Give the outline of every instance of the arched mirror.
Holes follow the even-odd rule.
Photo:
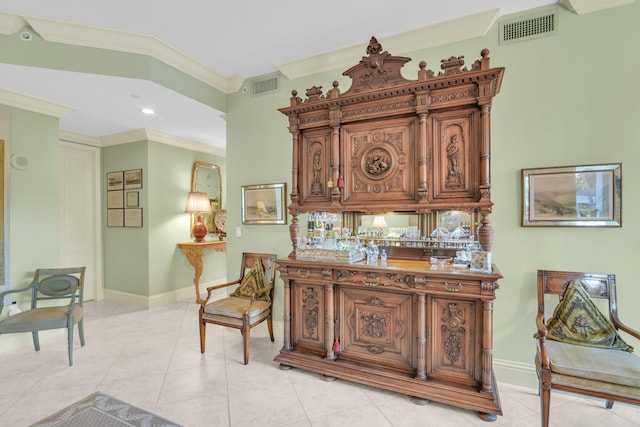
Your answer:
[[[203,215],[203,221],[206,226],[209,233],[218,233],[219,231],[214,221],[215,214],[222,206],[222,186],[221,175],[219,166],[212,164],[198,161],[194,163],[192,174],[191,191],[200,192],[205,192],[208,194],[212,209],[212,214]],[[192,222],[191,227],[194,227]]]

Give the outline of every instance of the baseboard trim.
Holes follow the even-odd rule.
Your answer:
[[[493,367],[497,381],[529,388],[538,388],[538,380],[534,365],[513,361],[493,358]]]
[[[193,285],[165,293],[150,296],[146,296],[108,289],[103,289],[103,295],[105,300],[112,301],[118,303],[130,305],[146,309],[151,309],[161,307],[190,298],[195,302],[195,297],[194,286]],[[201,289],[206,289],[206,287],[224,283],[226,282],[226,278],[206,283],[201,284]],[[205,297],[206,292],[200,296]]]

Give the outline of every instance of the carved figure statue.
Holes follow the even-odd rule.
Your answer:
[[[313,170],[314,178],[314,182],[319,183],[320,181],[321,159],[321,157],[320,150],[318,150],[314,153]]]
[[[459,177],[459,169],[460,151],[457,139],[457,134],[450,137],[450,141],[446,148],[449,166],[448,169],[448,177]]]

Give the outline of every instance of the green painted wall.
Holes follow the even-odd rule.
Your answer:
[[[60,238],[58,232],[60,223],[59,210],[59,175],[58,120],[49,116],[0,105],[2,110],[9,111],[10,131],[7,140],[10,153],[19,153],[28,159],[28,167],[23,170],[18,170],[6,164],[10,174],[9,198],[9,267],[10,271],[9,284],[12,288],[26,286],[32,278],[35,269],[43,267],[56,267],[60,261]]]
[[[223,186],[223,204],[226,192],[224,186],[226,171],[226,159],[220,157],[182,149],[165,144],[150,142],[149,151],[149,179],[152,184],[149,188],[149,234],[150,278],[149,285],[150,293],[154,295],[189,286],[193,283],[194,270],[175,243],[193,240],[190,236],[190,222],[189,215],[184,213],[187,194],[190,190],[192,166],[197,161],[207,162],[220,166]],[[226,278],[226,254],[205,249],[203,253],[204,270],[199,282],[203,284]],[[206,239],[218,238],[211,236]]]
[[[640,295],[635,267],[640,237],[640,223],[634,219],[640,203],[636,186],[640,179],[640,127],[635,123],[640,114],[635,78],[640,74],[640,57],[635,54],[640,36],[640,3],[586,15],[578,16],[560,8],[559,35],[503,46],[498,45],[498,25],[481,38],[402,55],[414,58],[405,66],[404,76],[416,79],[419,61],[426,60],[429,67],[438,73],[440,60],[451,56],[465,55],[467,66],[480,57],[482,48],[489,48],[492,67],[506,67],[501,93],[495,98],[492,110],[492,199],[495,203],[492,221],[495,232],[493,259],[503,274],[494,308],[494,358],[497,364],[516,365],[531,369],[535,351],[536,269],[551,269],[616,273],[618,280],[619,307],[624,320],[633,325],[640,325],[640,313],[636,308]],[[288,226],[241,226],[240,189],[241,185],[275,182],[291,182],[291,137],[287,129],[287,119],[276,110],[288,105],[291,88],[300,94],[313,85],[323,86],[325,93],[337,77],[344,92],[350,85],[341,75],[344,69],[292,81],[283,78],[280,92],[256,97],[240,93],[229,96],[227,147],[229,175],[228,182],[229,272],[236,271],[242,250],[269,251],[285,257],[291,250]],[[521,208],[521,168],[600,163],[623,162],[623,228],[524,228],[520,226]],[[508,369],[499,371],[498,380],[518,383],[524,380]],[[282,316],[282,300],[280,296],[275,306],[276,318]],[[234,238],[237,226],[242,227],[243,238]],[[368,41],[363,39],[363,55]],[[281,282],[276,291],[282,295]],[[384,48],[384,37],[378,37]]]
[[[146,296],[154,296],[191,286],[193,279],[193,269],[181,251],[177,248],[176,243],[191,240],[189,216],[183,212],[186,196],[190,189],[192,168],[195,161],[203,161],[219,165],[224,179],[227,161],[223,158],[152,141],[143,141],[103,148],[103,174],[113,171],[143,168],[143,188],[138,190],[140,205],[143,209],[143,228],[119,227],[107,227],[104,222],[104,288],[112,290]],[[226,278],[226,255],[212,251],[205,251],[204,260],[206,267],[200,280],[204,284]],[[106,188],[102,199],[106,205]]]
[[[108,172],[122,171],[134,169],[143,169],[143,188],[139,189],[139,203],[143,210],[143,228],[123,227],[106,227],[106,215],[103,216],[103,225],[104,289],[146,296],[150,296],[149,275],[150,261],[149,254],[150,250],[149,243],[149,188],[152,188],[152,183],[147,181],[149,166],[147,154],[149,145],[148,140],[108,147],[102,150],[102,164],[103,178]],[[107,199],[106,185],[104,185],[102,201],[105,208]]]

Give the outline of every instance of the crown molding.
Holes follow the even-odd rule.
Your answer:
[[[578,15],[586,14],[603,10],[634,3],[636,0],[561,0],[557,3],[564,6],[565,8]]]
[[[46,41],[75,45],[92,48],[104,49],[150,56],[204,83],[217,89],[226,94],[230,92],[230,81],[216,72],[157,38],[147,35],[114,30],[98,27],[58,21],[28,16],[22,18]],[[234,85],[236,80],[230,80]]]
[[[148,140],[166,144],[185,149],[202,152],[218,156],[219,157],[226,157],[226,149],[224,148],[216,147],[188,139],[153,130],[146,129]]]
[[[25,110],[60,118],[74,111],[73,108],[63,105],[47,101],[16,92],[9,91],[4,89],[0,89],[0,103]]]
[[[482,36],[487,33],[499,17],[499,8],[487,11],[390,36],[384,36],[384,49],[392,52],[396,55],[406,53]],[[362,44],[348,47],[277,65],[276,68],[285,76],[290,79],[300,78],[313,74],[352,66],[354,57],[365,54],[365,50]]]
[[[0,34],[10,35],[15,33],[25,26],[26,22],[20,17],[16,15],[4,13],[0,12]]]
[[[46,41],[145,55],[152,57],[175,68],[184,73],[227,94],[237,92],[241,88],[245,78],[236,74],[226,78],[166,43],[152,36],[29,16],[19,16],[0,13],[0,32],[4,27],[7,34],[17,31],[25,25],[29,25]],[[489,30],[499,15],[499,9],[493,9],[488,11],[390,36],[385,36],[385,47],[397,54],[418,50],[481,36]],[[355,45],[317,55],[277,65],[276,68],[289,79],[293,79],[350,66],[354,57],[362,53],[362,45]]]
[[[199,142],[157,131],[149,129],[142,128],[134,130],[119,133],[100,137],[101,146],[106,147],[142,141],[151,141],[174,146],[180,148],[211,154],[220,157],[226,157],[226,149],[213,146]]]
[[[59,140],[64,141],[85,145],[97,147],[102,147],[102,142],[101,144],[100,138],[87,135],[83,134],[62,129],[59,129]]]
[[[226,149],[183,138],[161,132],[148,129],[140,129],[99,137],[95,137],[62,129],[59,129],[59,139],[66,141],[98,147],[104,147],[121,144],[149,140],[175,146],[181,148],[202,152],[226,158]],[[71,113],[73,109],[69,107],[53,103],[18,93],[0,89],[0,104],[59,118]]]

